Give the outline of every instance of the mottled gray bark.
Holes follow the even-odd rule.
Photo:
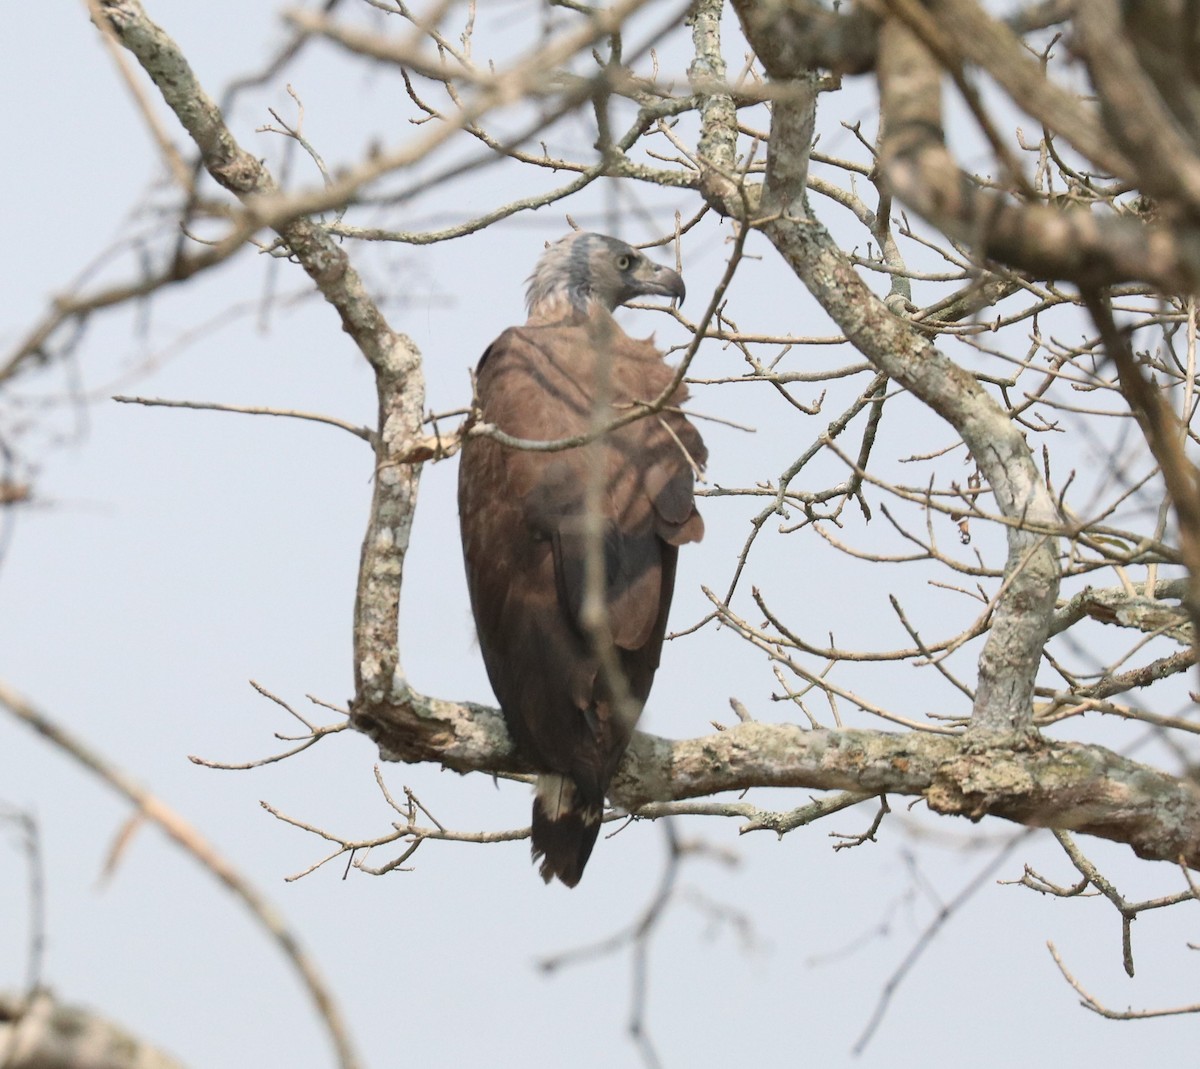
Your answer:
[[[797,93],[781,95],[773,108],[766,183],[757,207],[760,227],[796,275],[862,354],[891,379],[901,384],[956,429],[982,471],[1003,515],[1015,522],[1007,528],[1008,552],[1003,588],[996,601],[992,625],[978,664],[979,678],[973,710],[973,730],[984,734],[1031,732],[1033,687],[1058,590],[1058,567],[1054,539],[1023,528],[1023,523],[1042,530],[1057,526],[1060,518],[1021,432],[972,375],[952,362],[924,336],[891,311],[868,287],[821,223],[806,209],[803,162],[810,150],[816,99],[809,76],[801,80]],[[744,27],[753,46],[767,52],[766,31],[747,18]]]
[[[989,814],[1030,826],[1072,830],[1128,844],[1140,857],[1200,866],[1200,787],[1095,746],[1033,738],[1025,746],[983,745],[971,737],[918,732],[895,734],[869,730],[808,730],[795,725],[750,722],[703,737],[677,741],[638,732],[610,790],[613,802],[632,811],[648,803],[686,799],[761,786],[848,790],[922,797],[933,811],[977,820]],[[531,772],[535,770],[514,753],[500,713],[490,708],[430,699],[411,693],[401,705],[380,705],[358,715],[356,724],[378,743],[383,758],[408,762],[432,760],[458,771]]]
[[[42,991],[28,997],[0,993],[0,1064],[7,1069],[183,1069],[183,1063],[90,1010],[57,1002],[50,993]]]

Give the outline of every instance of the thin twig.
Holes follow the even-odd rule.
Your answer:
[[[263,406],[250,406],[222,403],[164,399],[122,395],[114,395],[111,400],[121,403],[158,407],[165,407],[226,412],[253,415],[262,415],[291,418],[322,423],[345,430],[371,444],[375,442],[375,432],[366,427],[352,424],[334,417],[295,410],[279,409]]]

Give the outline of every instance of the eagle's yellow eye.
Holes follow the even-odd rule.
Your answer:
[[[623,271],[627,270],[632,266],[633,260],[631,256],[627,255],[621,255],[616,260],[616,265],[619,270]]]

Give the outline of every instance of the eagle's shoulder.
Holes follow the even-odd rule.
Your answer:
[[[483,373],[485,367],[493,367],[503,359],[504,354],[511,353],[515,347],[519,347],[527,341],[523,335],[524,328],[518,327],[508,327],[487,347],[476,365],[475,373],[477,377]]]

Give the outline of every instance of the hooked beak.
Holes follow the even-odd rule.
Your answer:
[[[643,293],[672,297],[681,305],[686,295],[686,287],[680,274],[672,269],[646,260],[644,272],[639,272],[639,283]]]

